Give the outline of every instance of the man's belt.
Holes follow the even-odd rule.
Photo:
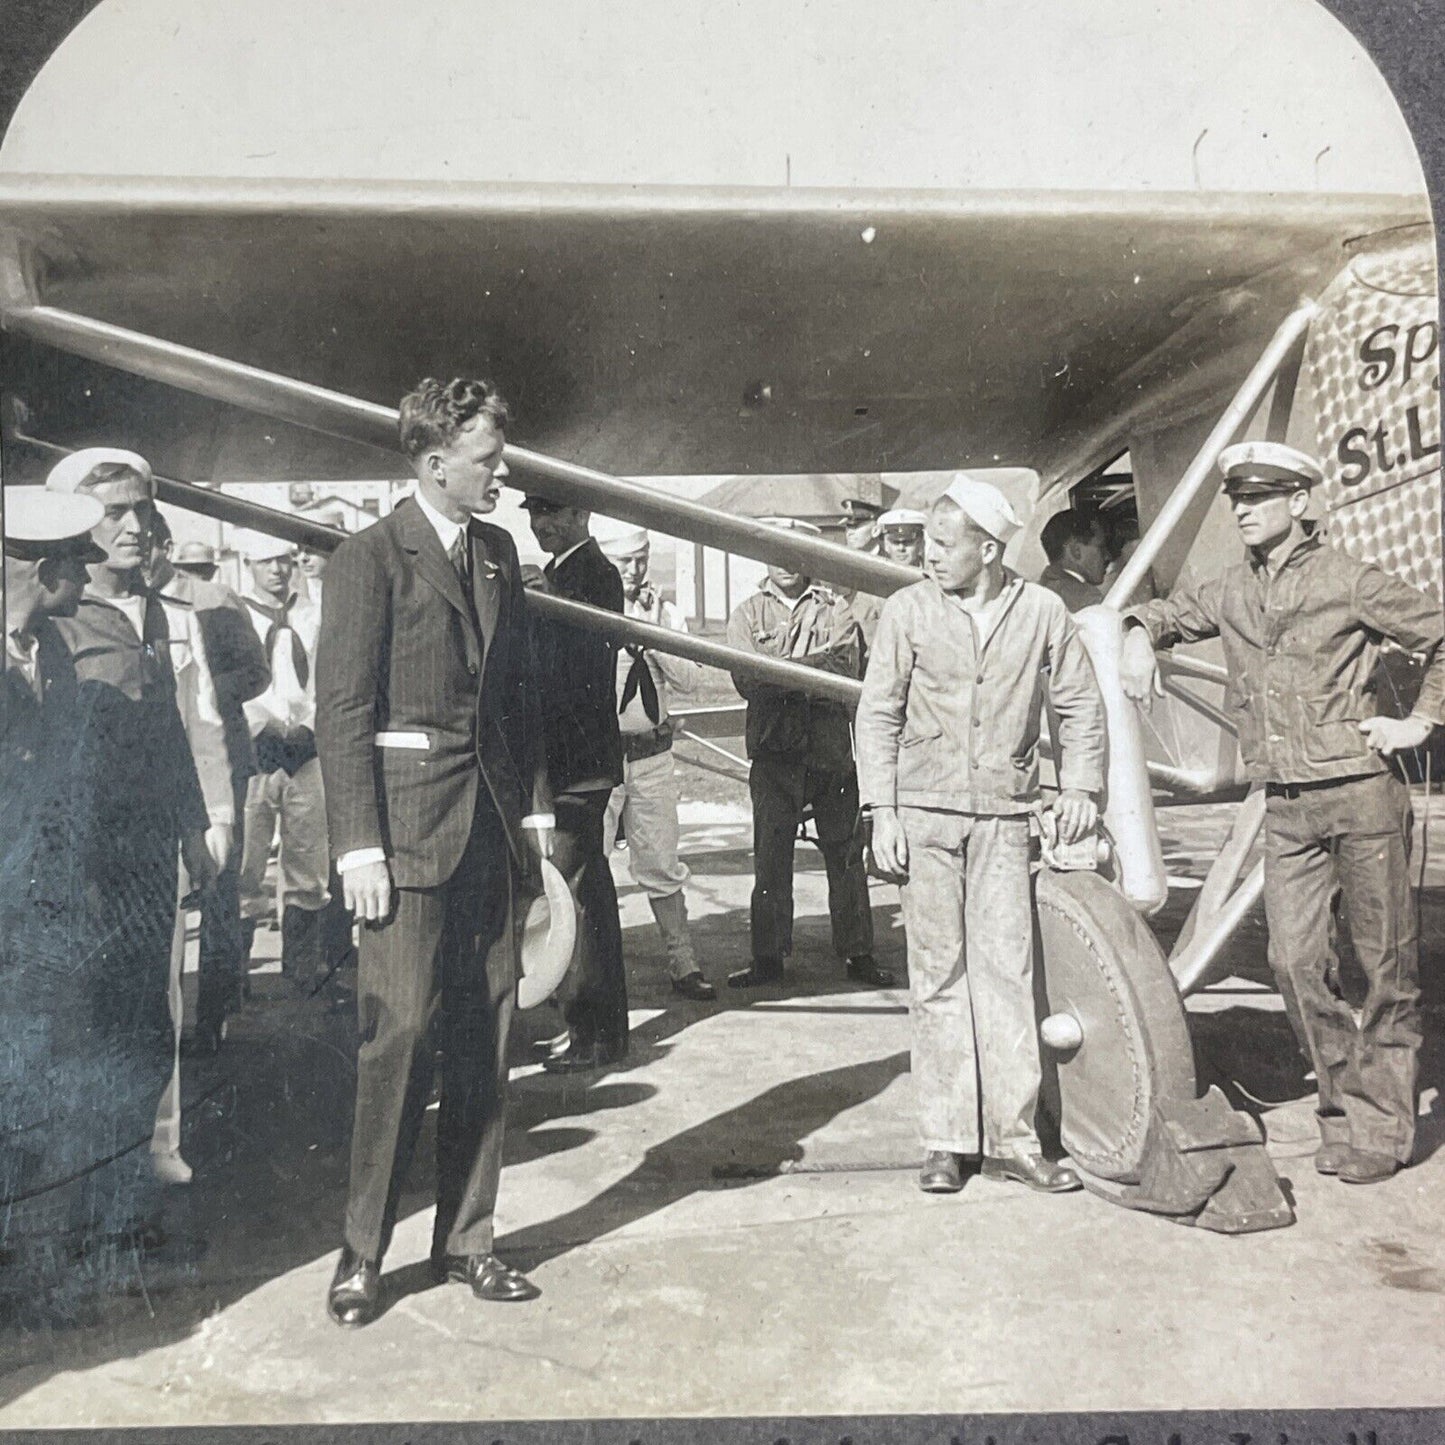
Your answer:
[[[671,749],[673,740],[674,726],[670,718],[648,730],[640,732],[624,732],[621,736],[625,761],[634,763],[651,758]]]

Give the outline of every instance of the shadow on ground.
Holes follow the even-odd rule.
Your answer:
[[[37,1240],[0,1277],[0,1407],[49,1376],[137,1355],[183,1338],[209,1317],[270,1281],[332,1253],[338,1246],[347,1182],[355,1055],[355,1009],[337,1008],[322,998],[299,999],[278,975],[258,975],[249,1007],[234,1019],[221,1055],[185,1065],[184,1153],[196,1171],[192,1186],[166,1192],[165,1245],[155,1253],[108,1258],[99,1271],[54,1259]],[[695,1189],[717,1187],[710,1169],[743,1139],[765,1173],[802,1154],[800,1140],[845,1109],[877,1092],[907,1066],[901,1054],[892,1060],[795,1079],[757,1101],[660,1144],[636,1176],[647,1189],[611,1189],[587,1207],[505,1243],[531,1265],[661,1208]],[[505,1156],[508,1165],[583,1146],[598,1132],[574,1119],[625,1108],[652,1095],[653,1085],[628,1079],[626,1072],[659,1055],[677,1034],[722,1008],[749,1007],[760,1000],[724,987],[726,970],[746,966],[746,931],[736,913],[701,916],[693,925],[698,951],[720,991],[717,1004],[692,1004],[672,993],[653,925],[625,931],[631,1006],[659,1012],[634,1031],[631,1056],[609,1074],[593,1074],[559,1101],[567,1082],[539,1074],[514,1085]],[[786,987],[765,991],[767,1001],[856,991],[830,953],[827,917],[798,918],[795,956]],[[423,1131],[399,1217],[430,1209],[434,1201],[434,1112]],[[530,1040],[558,1031],[558,1014],[545,1007],[520,1016],[513,1038],[513,1063],[528,1061]],[[430,1284],[424,1267],[408,1265],[384,1277],[387,1303]],[[876,921],[881,939],[889,937],[889,911],[880,908]],[[669,1175],[667,1188],[654,1189],[659,1172]],[[549,1119],[566,1112],[569,1123],[551,1126]],[[892,962],[901,969],[901,950],[894,944]]]

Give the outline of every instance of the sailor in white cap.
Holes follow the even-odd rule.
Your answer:
[[[103,508],[92,535],[105,557],[90,564],[88,580],[74,615],[52,621],[69,655],[67,739],[69,906],[65,940],[37,938],[40,953],[54,947],[83,962],[70,1002],[87,1044],[68,1065],[75,1087],[84,1079],[98,1117],[74,1124],[79,1147],[98,1161],[113,1152],[115,1139],[149,1137],[174,1062],[175,1032],[166,983],[178,894],[178,862],[183,862],[192,888],[204,893],[213,883],[226,830],[216,827],[180,712],[168,611],[142,576],[154,514],[154,481],[149,464],[135,452],[95,447],[68,456],[50,471],[46,488],[57,495],[91,497]],[[151,1218],[148,1155],[142,1173],[134,1159],[107,1164],[107,1183],[87,1190],[77,1227],[93,1234],[124,1234],[143,1244]],[[223,815],[231,807],[224,769],[213,800]]]
[[[1271,965],[1288,1013],[1318,1079],[1320,1144],[1313,1161],[1318,1172],[1360,1185],[1384,1180],[1412,1160],[1421,1029],[1417,919],[1410,886],[1411,805],[1395,753],[1423,746],[1445,717],[1445,663],[1440,603],[1377,566],[1328,545],[1310,522],[1311,492],[1323,479],[1316,459],[1284,444],[1254,441],[1224,448],[1218,463],[1247,557],[1217,577],[1129,610],[1121,673],[1125,693],[1147,706],[1161,689],[1153,648],[1219,636],[1230,676],[1228,700],[1246,770],[1266,791],[1264,898]],[[1427,660],[1418,696],[1407,718],[1379,717],[1373,679],[1383,639]],[[1333,900],[1342,892],[1356,955],[1369,987],[1358,1016],[1332,983],[1338,968],[1331,937]]]
[[[258,772],[248,782],[239,888],[241,914],[247,946],[271,906],[264,887],[269,851],[279,829],[281,960],[283,975],[299,988],[309,990],[321,980],[329,963],[323,917],[329,901],[330,863],[322,773],[315,742],[315,655],[320,611],[292,588],[295,566],[293,544],[260,531],[242,530],[233,535],[233,544],[247,564],[249,579],[240,597],[266,654],[271,676],[270,687],[243,705],[256,751]]]
[[[629,869],[635,882],[647,895],[665,947],[673,991],[691,1000],[706,1001],[716,998],[715,987],[704,977],[693,948],[686,912],[685,887],[691,874],[679,857],[678,790],[672,748],[674,725],[669,709],[672,696],[693,691],[700,677],[700,665],[691,660],[640,646],[625,646],[619,653],[617,675],[618,714],[623,750],[623,782],[611,791],[603,838],[610,853],[621,824],[625,834]],[[650,539],[646,528],[594,519],[594,530],[603,554],[621,575],[625,615],[684,634],[687,626],[678,610],[649,581]]]
[[[60,496],[37,487],[4,488],[3,672],[0,676],[0,964],[5,970],[6,1059],[0,1066],[0,1115],[5,1121],[6,1175],[12,1179],[58,1180],[93,1161],[84,1155],[58,1158],[73,1141],[55,1117],[54,1080],[65,1077],[63,1060],[52,1056],[56,1010],[74,1005],[68,994],[72,960],[61,956],[61,968],[46,968],[47,955],[63,954],[65,939],[50,935],[55,948],[46,950],[47,921],[56,922],[69,901],[62,882],[72,874],[65,803],[67,717],[63,686],[70,657],[51,619],[74,614],[88,577],[87,565],[106,556],[88,535],[104,514],[100,503],[89,496]],[[50,879],[60,881],[58,911],[48,919],[43,907]],[[22,1233],[26,1205],[12,1205],[8,1232]],[[55,1194],[46,1199],[46,1215],[53,1218]]]
[[[74,615],[88,579],[87,563],[104,561],[106,553],[91,539],[91,530],[103,518],[103,506],[90,495],[61,496],[33,486],[4,488],[4,581],[3,600],[5,629],[4,688],[0,695],[0,756],[4,761],[7,788],[11,780],[11,764],[33,761],[45,737],[40,721],[40,703],[62,659],[58,635],[44,623],[47,618]]]
[[[752,682],[735,674],[734,683],[747,702],[746,737],[753,818],[755,882],[750,903],[752,965],[729,976],[730,987],[747,988],[782,982],[784,960],[792,951],[794,845],[804,810],[811,805],[827,872],[832,941],[850,979],[875,986],[890,986],[894,975],[875,961],[871,910],[858,823],[858,797],[848,713],[839,703]],[[732,611],[726,638],[732,647],[856,677],[861,669],[862,637],[847,602],[791,567],[770,563],[762,588]],[[790,518],[762,518],[779,529],[821,535],[813,525]]]
[[[924,530],[927,519],[925,512],[909,508],[894,508],[883,513],[877,520],[881,546],[881,555],[887,560],[915,568],[922,568],[924,556]]]
[[[1073,1169],[1043,1157],[1035,1120],[1041,1077],[1033,981],[1034,925],[1029,875],[1030,817],[1039,799],[1037,744],[1045,696],[1056,713],[1060,787],[1054,810],[1061,838],[1074,842],[1094,828],[1103,781],[1104,731],[1102,703],[1087,655],[1060,598],[1003,567],[1003,548],[1021,525],[1006,498],[992,485],[959,473],[927,518],[925,579],[894,593],[883,606],[855,721],[861,801],[871,814],[873,861],[883,875],[900,881],[912,997],[912,1068],[925,1160],[920,1187],[945,1194],[961,1189],[964,1162],[980,1163],[983,1174],[1054,1193],[1081,1187]]]

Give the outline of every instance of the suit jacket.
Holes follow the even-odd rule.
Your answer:
[[[223,725],[232,778],[241,781],[257,773],[256,758],[243,704],[264,692],[271,682],[266,656],[247,611],[237,595],[221,583],[208,582],[177,569],[159,590],[163,599],[174,598],[190,604],[195,610],[214,684]]]
[[[616,674],[617,644],[579,627],[538,618],[534,623],[534,643],[544,699],[544,727],[548,779],[554,792],[617,786],[623,779],[623,759],[617,712]],[[546,572],[558,596],[623,613],[624,597],[619,573],[604,556],[595,540],[589,540],[558,564],[549,564]]]
[[[528,866],[521,819],[530,808],[546,810],[545,786],[538,787],[540,722],[528,657],[527,615],[516,550],[506,531],[474,519],[469,527],[475,612],[467,603],[456,571],[421,509],[409,499],[387,517],[341,544],[328,567],[316,659],[316,739],[322,768],[333,857],[366,847],[384,848],[399,888],[437,887],[453,875],[465,849],[483,787],[502,820],[518,867]]]

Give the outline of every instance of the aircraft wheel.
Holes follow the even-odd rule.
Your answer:
[[[1073,1159],[1097,1178],[1129,1183],[1139,1180],[1154,1107],[1164,1100],[1194,1100],[1196,1092],[1193,1053],[1183,1005],[1166,960],[1147,925],[1119,891],[1095,873],[1058,872],[1045,868],[1038,873],[1036,965],[1042,1022],[1040,1047],[1044,1068],[1044,1102],[1057,1119],[1060,1141]]]

